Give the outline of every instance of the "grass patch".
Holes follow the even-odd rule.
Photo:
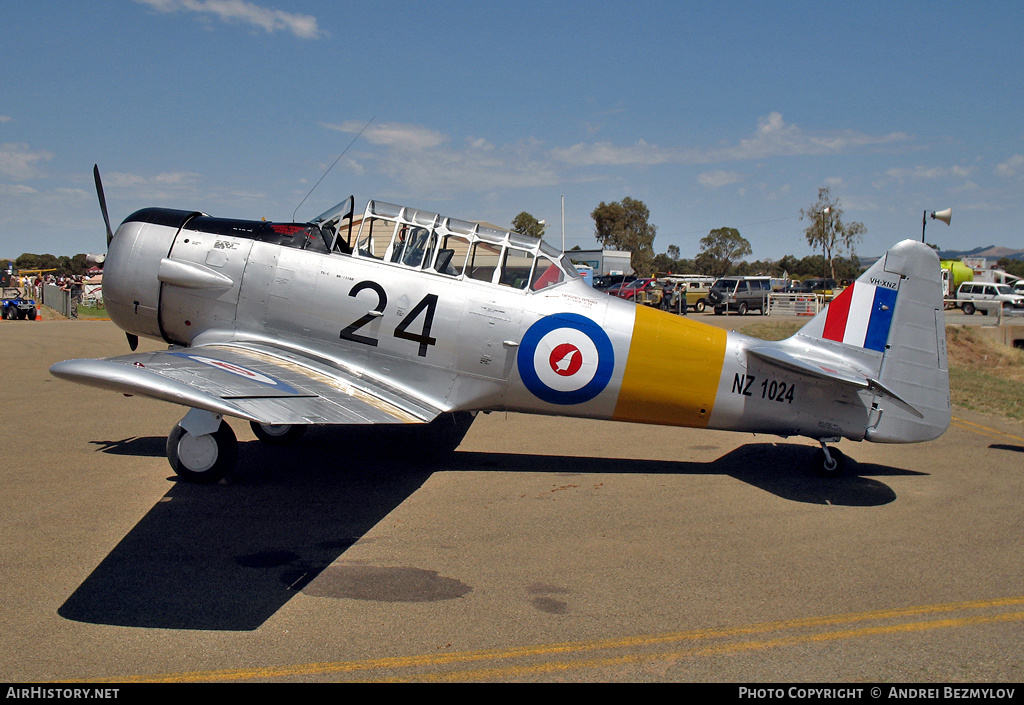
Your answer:
[[[805,324],[796,322],[787,322],[767,321],[751,324],[745,328],[742,333],[759,339],[772,341],[781,340],[789,337],[798,331]]]
[[[954,404],[966,409],[992,414],[1015,420],[1024,420],[1024,350],[1016,349],[996,341],[967,326],[947,326],[946,333],[950,372],[951,397]]]
[[[77,310],[79,319],[108,319],[109,315],[104,307],[97,307],[81,305],[78,305]]]
[[[1024,351],[1007,346],[984,335],[970,326],[947,326],[946,331],[951,397],[953,404],[964,409],[977,411],[1015,420],[1024,420]],[[794,334],[803,324],[788,322],[759,322],[746,328],[743,333],[764,340],[782,340]]]

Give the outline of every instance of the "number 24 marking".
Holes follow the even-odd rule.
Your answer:
[[[436,339],[430,336],[438,298],[436,294],[427,294],[404,318],[394,330],[394,337],[410,340],[419,344],[418,355],[425,358],[429,346],[436,344]],[[379,342],[376,338],[360,334],[356,332],[374,319],[383,315],[387,305],[387,295],[383,287],[373,281],[365,281],[355,284],[348,294],[354,298],[363,290],[370,289],[377,295],[377,302],[373,309],[355,321],[340,332],[339,338],[376,347]],[[419,333],[411,332],[407,329],[423,313],[423,324]]]

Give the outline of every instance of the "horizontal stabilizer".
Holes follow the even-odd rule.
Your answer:
[[[850,365],[819,361],[808,357],[800,356],[770,347],[755,347],[747,350],[752,356],[790,371],[866,390],[890,399],[917,417],[923,419],[923,414],[876,379],[866,375]]]

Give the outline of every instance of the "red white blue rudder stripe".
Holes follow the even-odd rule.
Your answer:
[[[897,295],[897,290],[865,282],[857,281],[845,290],[829,304],[822,336],[827,339],[880,352],[884,351],[889,336]]]

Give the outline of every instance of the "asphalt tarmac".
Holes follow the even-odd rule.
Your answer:
[[[807,440],[495,413],[479,417],[453,460],[436,466],[401,458],[381,439],[319,428],[288,450],[261,446],[244,422],[231,422],[241,442],[238,472],[222,485],[196,486],[176,482],[164,456],[165,435],[185,410],[160,402],[72,385],[49,376],[48,367],[58,360],[126,353],[125,337],[108,321],[0,322],[2,429],[0,436],[0,679],[5,682],[512,681],[808,683],[1020,683],[1024,673],[1024,425],[959,410],[943,438],[918,446],[839,443],[850,462],[845,478],[820,480],[808,468],[815,446]],[[729,327],[757,319],[706,317]]]

